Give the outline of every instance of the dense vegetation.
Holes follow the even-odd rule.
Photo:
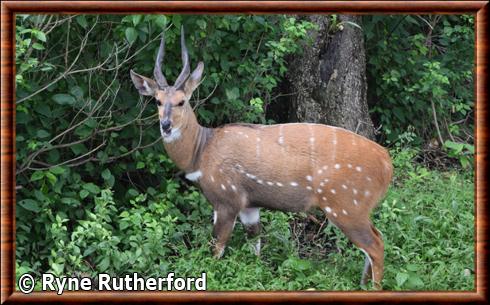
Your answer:
[[[185,24],[192,69],[199,59],[206,63],[205,78],[193,101],[200,123],[210,126],[236,121],[269,123],[265,110],[281,94],[275,90],[287,70],[287,58],[298,52],[301,40],[307,43],[312,24],[286,16],[182,16],[178,15],[80,16],[18,15],[16,28],[17,160],[17,274],[52,272],[59,275],[94,275],[102,271],[119,275],[133,271],[145,275],[161,275],[171,271],[187,277],[207,271],[209,289],[359,289],[358,282],[363,262],[362,253],[351,246],[342,234],[329,225],[315,227],[329,245],[322,254],[299,237],[292,226],[306,215],[265,212],[262,217],[265,242],[261,259],[255,257],[240,225],[236,227],[225,257],[218,261],[212,259],[209,242],[211,238],[211,207],[197,189],[181,178],[163,150],[152,100],[139,97],[129,80],[129,69],[151,76],[160,32],[165,27],[167,40],[165,75],[170,81],[175,78],[181,67],[178,43],[180,25]],[[473,16],[368,16],[361,25],[366,37],[371,110],[380,127],[380,141],[391,148],[396,170],[394,184],[374,216],[376,224],[383,233],[386,245],[386,289],[454,290],[474,288],[473,205]]]

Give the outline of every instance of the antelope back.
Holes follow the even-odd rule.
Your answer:
[[[389,157],[385,149],[368,139],[343,129],[319,124],[283,124],[270,126],[252,125],[228,125],[215,131],[212,141],[202,157],[201,167],[203,187],[208,187],[223,193],[236,194],[244,194],[254,205],[289,211],[308,210],[313,204],[324,208],[329,207],[335,217],[368,213],[385,192],[391,179],[392,169]]]

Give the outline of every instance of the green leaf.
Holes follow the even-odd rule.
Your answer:
[[[36,213],[40,211],[41,210],[38,204],[39,203],[34,200],[30,199],[24,199],[19,202],[19,205],[23,207],[25,209]]]
[[[409,276],[407,273],[397,273],[396,278],[397,285],[400,287],[402,287],[404,283],[408,280]]]
[[[37,43],[33,43],[32,47],[37,50],[44,50],[45,48],[42,44],[35,42]]]
[[[92,183],[87,183],[83,185],[83,189],[84,189],[94,194],[98,194],[100,192],[100,188],[96,185]]]
[[[410,264],[406,266],[407,270],[412,271],[414,272],[419,270],[420,268],[420,266],[418,266],[420,265]]]
[[[146,168],[145,167],[145,163],[140,161],[138,161],[136,167],[138,169]]]
[[[44,176],[44,172],[42,171],[35,171],[31,176],[30,181],[36,181],[42,179]]]
[[[81,199],[85,199],[89,194],[90,193],[86,190],[84,189],[80,191],[79,194],[79,195]]]
[[[71,95],[67,94],[56,94],[52,96],[52,99],[57,103],[61,105],[72,105],[76,102],[75,98]]]
[[[131,45],[136,40],[138,35],[136,29],[131,27],[130,27],[126,29],[125,34],[126,38]]]
[[[240,93],[239,94],[239,89],[236,87],[231,88],[233,89],[226,89],[226,95],[228,99],[233,100],[237,99],[238,98]]]
[[[53,185],[55,184],[57,180],[56,176],[52,173],[50,172],[46,172],[45,175],[48,179],[49,182]]]
[[[84,15],[80,15],[75,18],[76,22],[82,27],[87,29],[88,23],[85,16]]]
[[[77,143],[79,144],[71,145],[70,148],[74,154],[79,155],[88,151],[86,147],[83,143]]]
[[[205,30],[207,25],[206,21],[202,19],[200,19],[196,21],[196,24],[203,30]]]
[[[57,167],[50,168],[49,171],[54,174],[56,175],[60,175],[64,173],[65,171],[65,169],[64,168],[60,166],[55,166]]]
[[[34,34],[34,35],[37,39],[41,41],[46,42],[46,37],[45,33],[41,32],[43,31],[36,30],[32,30],[31,33]]]
[[[46,130],[40,129],[42,130],[38,130],[36,134],[38,138],[46,138],[50,136],[50,135]]]
[[[422,280],[419,276],[415,274],[411,274],[408,280],[407,279],[406,287],[410,289],[419,289],[423,287],[424,286],[424,282]]]
[[[51,263],[51,268],[56,275],[61,275],[63,272],[64,268],[64,264]]]
[[[106,169],[102,172],[102,176],[104,180],[107,180],[111,178],[109,177],[112,177],[111,173],[109,169]]]
[[[167,18],[163,15],[158,15],[160,16],[157,16],[155,20],[155,24],[160,28],[164,28],[166,26],[167,22]]]
[[[61,199],[61,202],[67,205],[75,206],[79,206],[80,205],[80,201],[74,198],[69,197],[65,197]]]
[[[98,265],[98,271],[102,272],[108,269],[110,262],[110,258],[106,256],[102,260]]]
[[[134,26],[138,25],[140,22],[142,18],[142,15],[132,15],[132,21]]]

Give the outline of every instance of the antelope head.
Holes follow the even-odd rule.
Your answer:
[[[194,116],[192,108],[189,103],[193,91],[197,88],[200,83],[204,67],[203,62],[199,62],[195,70],[191,74],[188,53],[185,43],[184,29],[182,26],[181,31],[181,55],[183,64],[183,68],[173,85],[169,85],[165,77],[162,72],[162,65],[164,56],[165,40],[163,33],[158,53],[155,61],[154,74],[154,80],[138,74],[131,70],[130,72],[131,78],[135,86],[141,95],[154,97],[158,108],[160,131],[165,142],[169,143],[179,138],[181,129],[185,127],[188,118]]]

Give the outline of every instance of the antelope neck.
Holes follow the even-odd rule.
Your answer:
[[[212,129],[204,127],[198,124],[197,120],[193,118],[180,128],[181,132],[180,138],[172,142],[168,143],[164,142],[164,146],[169,156],[179,169],[183,170],[187,173],[197,171],[199,168],[200,158],[205,147],[212,135]]]

